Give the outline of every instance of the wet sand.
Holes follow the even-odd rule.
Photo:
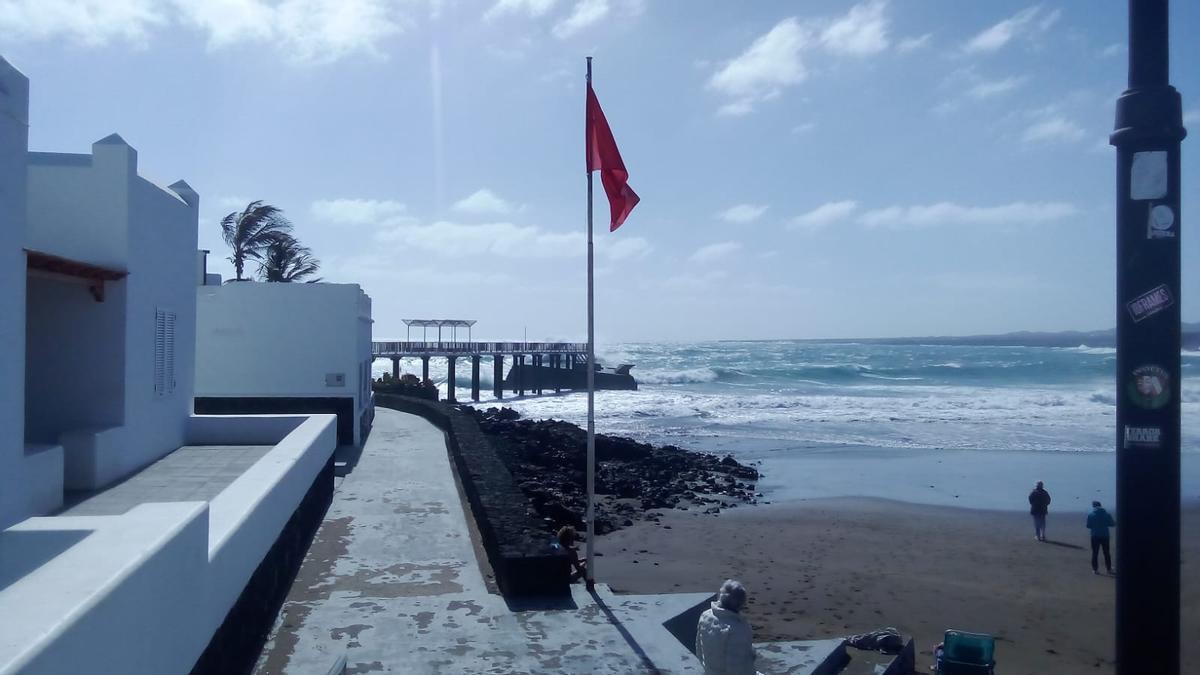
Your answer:
[[[714,591],[727,576],[742,579],[751,594],[747,613],[759,641],[832,637],[892,626],[917,638],[919,671],[928,672],[932,649],[947,627],[996,635],[998,672],[1033,675],[1112,672],[1115,578],[1092,575],[1083,511],[1050,511],[1047,543],[1035,543],[1029,514],[904,503],[871,498],[830,498],[734,508],[715,516],[675,510],[666,512],[660,523],[640,523],[598,539],[597,579],[624,593]],[[1186,638],[1200,633],[1200,509],[1188,507],[1183,519],[1183,672],[1200,672],[1200,643]]]

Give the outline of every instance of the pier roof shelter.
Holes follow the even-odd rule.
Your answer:
[[[411,328],[417,327],[422,329],[422,341],[427,341],[426,332],[428,328],[438,328],[438,343],[442,342],[442,328],[447,327],[451,328],[452,334],[451,342],[457,342],[456,329],[465,327],[468,331],[468,342],[471,342],[471,327],[478,321],[474,320],[450,319],[402,319],[406,326],[406,341],[411,341]]]

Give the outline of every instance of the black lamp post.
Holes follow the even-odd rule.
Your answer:
[[[1109,140],[1117,149],[1117,446],[1117,499],[1116,662],[1119,675],[1178,675],[1180,668],[1180,270],[1181,266],[1180,143],[1185,136],[1180,95],[1169,83],[1168,0],[1129,0],[1129,87],[1117,101],[1115,129]]]

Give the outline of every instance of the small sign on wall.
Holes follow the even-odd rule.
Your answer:
[[[325,377],[326,387],[345,387],[345,373],[328,373]]]

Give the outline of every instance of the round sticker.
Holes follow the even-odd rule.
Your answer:
[[[1145,409],[1160,409],[1169,402],[1171,393],[1170,384],[1170,377],[1166,370],[1156,365],[1146,365],[1135,369],[1132,373],[1132,378],[1128,386],[1129,397],[1134,404]]]
[[[1160,204],[1153,207],[1151,211],[1151,225],[1155,230],[1162,231],[1170,230],[1174,224],[1175,218],[1173,211],[1169,206]]]

